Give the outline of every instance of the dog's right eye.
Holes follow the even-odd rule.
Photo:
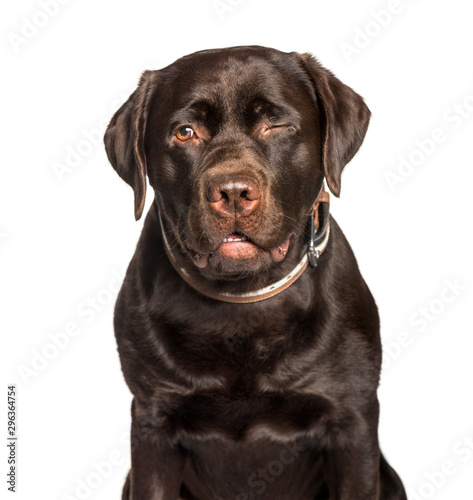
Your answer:
[[[288,130],[292,129],[292,126],[288,124],[282,123],[283,124],[279,124],[267,125],[260,129],[260,133],[264,136],[265,136],[273,132],[283,130]]]
[[[185,126],[186,127],[181,127],[176,133],[176,135],[177,139],[183,142],[190,141],[188,140],[192,139],[195,133],[193,129],[191,127]]]

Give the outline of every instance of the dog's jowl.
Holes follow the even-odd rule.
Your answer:
[[[160,70],[144,72],[137,88],[112,119],[105,135],[106,152],[115,171],[133,188],[135,217],[142,217],[148,180],[154,197],[115,307],[115,330],[124,377],[133,394],[131,468],[122,493],[125,500],[283,500],[399,500],[407,498],[399,478],[380,453],[377,430],[379,410],[377,396],[381,359],[378,312],[346,239],[329,211],[329,194],[340,196],[342,170],[361,146],[371,114],[363,99],[308,54],[286,53],[262,47],[239,47],[193,53]]]

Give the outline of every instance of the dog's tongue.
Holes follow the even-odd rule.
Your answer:
[[[228,258],[236,259],[240,257],[247,257],[247,254],[254,254],[257,247],[253,243],[245,242],[232,243],[231,241],[237,238],[232,235],[227,238],[229,241],[221,245],[219,249],[222,254]],[[290,239],[287,239],[283,244],[278,247],[269,250],[269,254],[274,262],[279,262],[284,259],[288,251]],[[209,262],[209,254],[192,253],[191,257],[195,265],[200,268],[206,268]],[[251,247],[249,249],[245,247]]]
[[[282,261],[285,257],[287,253],[289,246],[290,239],[287,239],[283,244],[276,248],[271,249],[270,252],[271,257],[274,262],[278,262]]]
[[[193,260],[196,266],[200,268],[204,268],[207,267],[209,259],[209,254],[203,254],[195,253],[192,257]]]

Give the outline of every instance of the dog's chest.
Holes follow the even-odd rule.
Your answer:
[[[220,349],[210,344],[190,361],[185,341],[179,344],[181,359],[186,359],[186,369],[193,380],[194,388],[170,393],[163,408],[170,433],[182,436],[204,439],[223,436],[235,440],[242,440],[269,437],[276,440],[294,440],[294,435],[323,434],[322,423],[331,419],[339,393],[336,380],[328,380],[326,374],[330,372],[322,362],[319,350],[309,341],[299,340],[299,346],[289,348],[285,342],[278,343],[273,334],[271,342],[261,336],[258,341],[249,337],[235,340],[230,344],[222,342]],[[309,331],[307,337],[313,336]]]
[[[179,402],[167,416],[168,424],[177,435],[198,436],[202,439],[223,436],[237,440],[258,437],[271,436],[279,440],[289,436],[293,437],[295,433],[314,433],[322,420],[332,412],[332,405],[328,399],[323,396],[302,394],[286,396],[281,394],[240,395],[236,396],[215,393],[213,394],[198,394],[190,396],[181,397]]]
[[[236,440],[242,440],[268,437],[277,440],[294,439],[294,435],[323,434],[322,423],[332,419],[335,409],[336,393],[326,392],[327,385],[312,372],[310,377],[302,377],[291,371],[285,374],[278,373],[277,376],[241,374],[242,368],[239,376],[235,376],[230,383],[223,383],[221,387],[206,391],[200,390],[173,398],[172,410],[167,412],[167,421],[175,433],[201,438],[223,436]],[[300,383],[291,381],[291,373]],[[331,381],[332,388],[337,386]]]

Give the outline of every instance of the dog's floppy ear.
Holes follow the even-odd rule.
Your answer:
[[[150,99],[157,80],[157,71],[145,71],[142,75],[137,88],[129,98],[114,115],[109,124],[104,137],[105,147],[109,161],[120,176],[124,180],[133,188],[135,201],[134,205],[136,221],[141,217],[144,207],[146,192],[146,176],[147,172],[144,140]]]
[[[337,198],[340,194],[342,170],[360,148],[367,130],[371,113],[361,97],[321,65],[311,54],[297,54],[306,73],[310,78],[315,91],[317,104],[322,114],[323,148],[322,152],[324,172],[329,188]]]

